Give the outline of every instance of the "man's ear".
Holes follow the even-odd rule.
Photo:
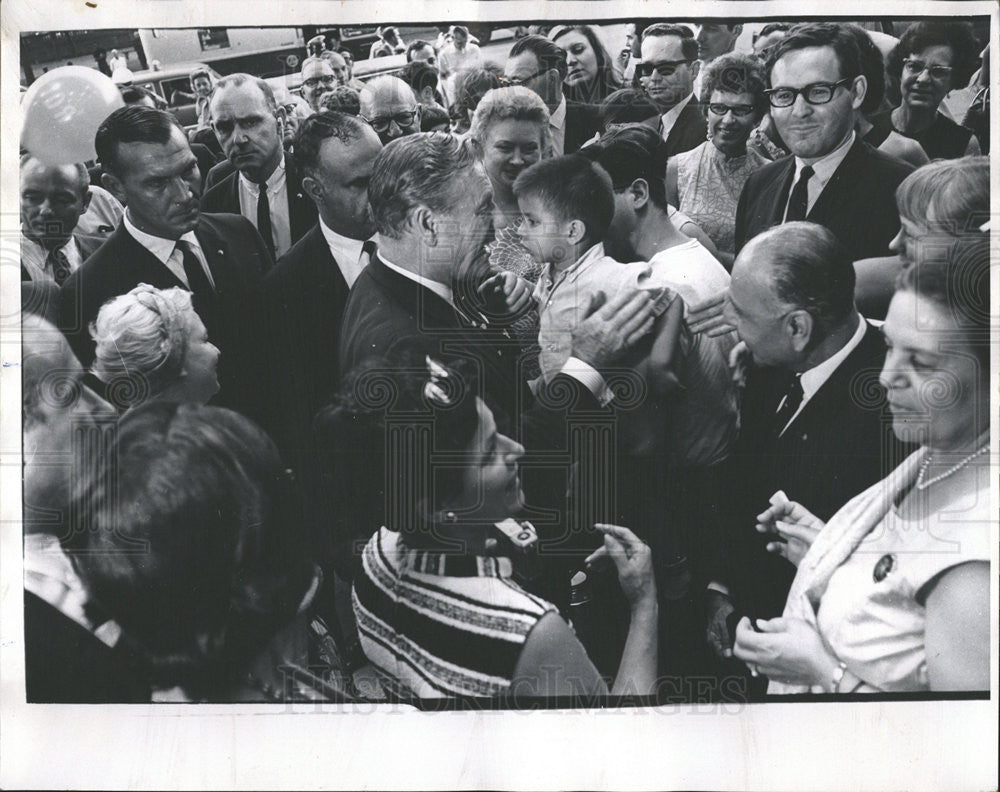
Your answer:
[[[809,344],[815,324],[814,318],[805,309],[799,309],[789,313],[785,320],[785,326],[790,338],[793,348],[797,352],[802,352]]]
[[[650,193],[649,186],[645,179],[640,178],[633,181],[628,190],[628,194],[632,201],[633,207],[636,210],[642,209],[649,203],[650,197]]]
[[[302,178],[301,184],[304,191],[311,200],[317,204],[321,203],[324,190],[322,183],[312,175],[307,175]]]
[[[419,206],[411,211],[407,219],[407,223],[411,230],[415,230],[429,247],[437,246],[438,229],[434,214],[427,206]]]
[[[700,69],[701,65],[701,61],[697,60],[693,60],[689,65],[692,71],[692,80],[697,79]]]
[[[113,173],[103,169],[101,177],[102,186],[110,192],[124,205],[127,203],[124,188],[119,178]]]
[[[863,75],[858,75],[854,80],[851,86],[851,90],[853,95],[852,102],[852,108],[856,110],[860,108],[863,102],[867,92],[867,78]]]
[[[92,198],[92,194],[89,188],[89,184],[83,186],[83,195],[81,203],[82,207],[80,214],[84,214],[88,209]]]

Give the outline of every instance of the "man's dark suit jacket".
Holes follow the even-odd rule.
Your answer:
[[[340,367],[345,374],[372,355],[385,355],[398,342],[426,354],[469,359],[482,376],[481,394],[494,413],[499,431],[519,439],[529,451],[551,452],[562,455],[555,471],[525,470],[524,482],[529,504],[543,505],[545,491],[552,491],[543,508],[565,508],[566,474],[573,426],[608,417],[589,390],[575,379],[562,374],[537,398],[533,398],[519,369],[520,347],[501,327],[478,327],[463,319],[451,305],[429,289],[387,267],[377,256],[355,281],[347,301],[341,335]],[[569,537],[564,533],[568,520],[557,525],[551,512],[552,524],[548,529],[531,516],[542,537],[572,551],[589,544],[596,546],[591,531],[574,532]],[[547,593],[557,604],[568,591],[568,577]],[[321,414],[316,427],[317,441],[322,449],[327,431]],[[572,559],[567,555],[552,554],[554,561],[566,566]],[[562,488],[551,487],[551,480],[561,478]]]
[[[565,123],[564,154],[570,154],[575,152],[599,130],[600,119],[597,108],[591,105],[567,100]]]
[[[292,245],[301,239],[317,222],[317,212],[315,204],[305,193],[302,187],[300,175],[291,156],[286,154],[285,159],[286,186],[289,205],[289,217]],[[235,170],[206,189],[201,200],[201,208],[203,212],[241,214],[239,191],[239,172]]]
[[[338,361],[341,327],[349,287],[317,223],[283,256],[263,280],[263,300],[267,358],[269,362],[271,390],[263,421],[288,463],[298,471],[302,468],[309,442],[311,424],[318,410],[334,397],[339,383],[339,365]]]
[[[231,174],[235,172],[235,166],[223,155],[219,162],[209,170],[205,177],[204,184],[204,190],[207,191]]]
[[[705,142],[707,133],[707,123],[701,107],[693,97],[679,114],[665,141],[666,156],[671,157],[691,150]],[[658,128],[662,138],[662,115]]]
[[[242,216],[202,214],[194,231],[203,250],[217,288],[213,294],[193,294],[193,304],[206,327],[209,338],[220,350],[219,372],[220,392],[212,403],[248,411],[257,403],[256,395],[260,388],[259,345],[259,285],[264,271],[270,268],[271,260],[262,240],[252,225]],[[158,288],[186,287],[170,270],[129,234],[122,222],[108,240],[69,277],[60,289],[58,312],[60,327],[82,365],[87,369],[94,360],[95,346],[87,328],[107,300],[126,293],[142,282]]]
[[[912,450],[895,439],[884,390],[877,380],[885,359],[885,346],[880,330],[868,323],[864,337],[806,404],[779,438],[774,415],[786,391],[790,374],[777,368],[754,368],[749,372],[741,410],[741,433],[734,453],[733,528],[720,572],[731,589],[738,607],[757,617],[768,618],[781,614],[795,570],[789,562],[766,551],[766,538],[755,530],[755,516],[767,508],[771,497],[778,489],[825,521],[856,495],[886,476]]]
[[[853,260],[890,255],[889,243],[899,231],[900,223],[894,193],[900,182],[914,169],[911,165],[874,149],[858,137],[811,209],[806,219],[829,228],[847,248]],[[751,174],[741,194],[736,214],[735,241],[737,254],[751,238],[771,227],[781,224],[795,172],[795,157],[790,155],[765,166]]]

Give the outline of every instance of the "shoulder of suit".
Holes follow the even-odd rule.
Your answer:
[[[865,160],[864,168],[866,172],[874,171],[880,177],[886,176],[895,177],[897,181],[893,188],[904,178],[915,169],[913,165],[898,158],[881,151],[862,141],[862,149]],[[881,179],[873,179],[878,182]]]
[[[321,255],[325,252],[332,260],[331,255],[317,223],[315,224],[278,259],[274,267],[264,276],[264,283],[279,281],[305,265],[315,262],[317,254]]]

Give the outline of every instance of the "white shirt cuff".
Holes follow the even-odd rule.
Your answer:
[[[708,590],[717,592],[727,597],[731,597],[728,587],[723,584],[716,581],[712,581],[707,585]]]
[[[602,407],[607,406],[614,398],[614,394],[608,386],[600,373],[589,364],[575,357],[569,357],[560,372],[576,379],[588,389],[595,397]]]

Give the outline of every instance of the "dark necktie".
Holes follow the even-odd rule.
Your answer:
[[[209,296],[215,292],[198,258],[193,251],[189,243],[184,240],[179,240],[176,244],[183,254],[183,267],[190,291],[196,295],[203,296]]]
[[[276,253],[272,229],[269,201],[267,191],[267,184],[264,182],[258,184],[257,225],[258,230],[273,258]]]
[[[807,165],[801,170],[799,178],[791,190],[786,217],[786,222],[801,221],[806,219],[808,206],[808,182],[814,174],[812,167]]]
[[[370,263],[376,252],[376,243],[372,240],[368,240],[363,243],[362,250],[359,260],[359,264],[362,269],[366,267]]]
[[[67,258],[61,249],[54,249],[48,254],[46,262],[47,266],[51,269],[56,285],[62,285],[71,273],[70,266]]]
[[[783,400],[776,411],[774,424],[776,436],[780,436],[785,427],[795,414],[802,402],[804,396],[799,373],[791,377]]]

